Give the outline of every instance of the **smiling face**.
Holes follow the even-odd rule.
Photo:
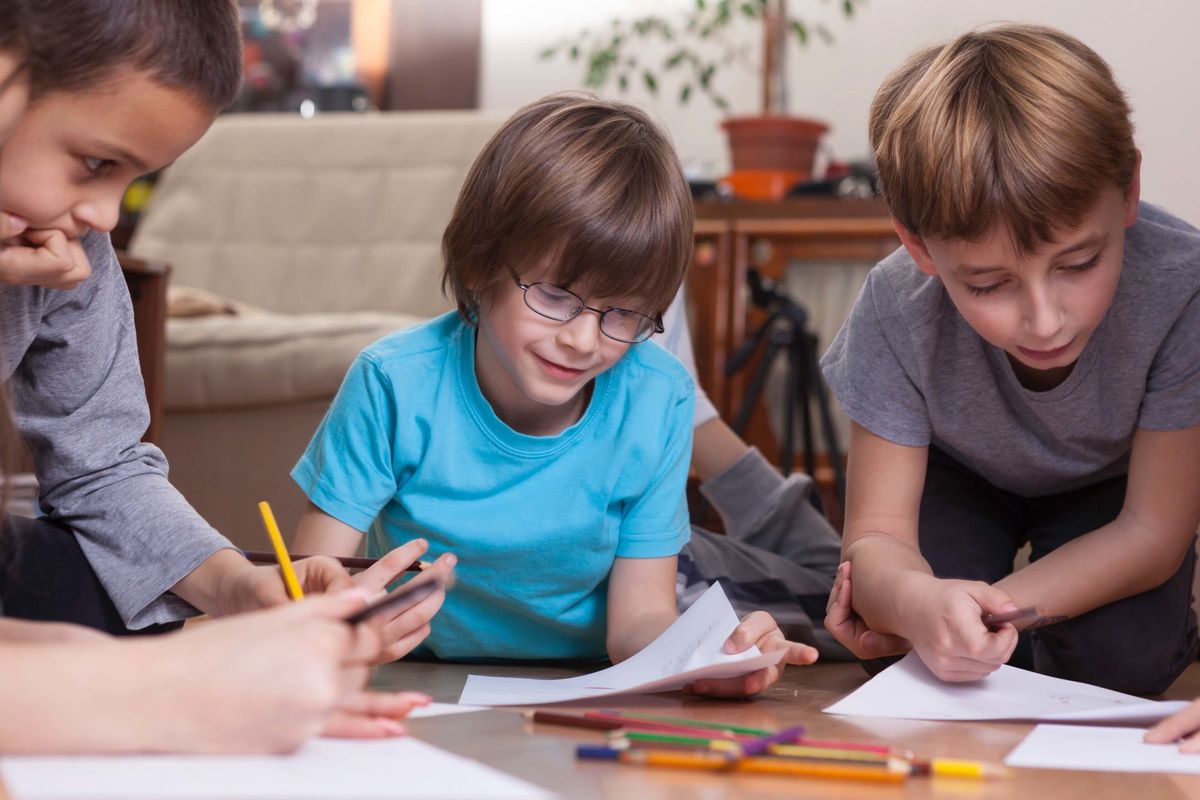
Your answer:
[[[1139,190],[1137,177],[1125,193],[1114,187],[1104,188],[1098,201],[1077,226],[1057,231],[1055,237],[1031,254],[1019,253],[1005,229],[995,229],[979,241],[920,239],[897,225],[902,241],[923,272],[939,277],[963,319],[985,340],[1006,352],[1018,377],[1027,388],[1042,390],[1058,385],[1068,374],[1113,301],[1122,266],[1125,229],[1137,220]]]
[[[36,99],[13,129],[0,166],[0,205],[8,212],[27,220],[31,229],[57,229],[75,240],[91,230],[110,232],[118,222],[121,198],[132,179],[170,164],[199,139],[216,115],[183,90],[167,87],[142,72],[122,71],[104,84],[86,90],[51,92]]]
[[[526,305],[522,289],[509,279],[489,289],[479,311],[475,366],[480,388],[498,416],[513,429],[529,435],[555,435],[578,420],[585,409],[592,380],[617,362],[631,346],[601,334],[598,315],[587,310],[565,323],[541,317]],[[583,298],[588,305],[603,309],[614,307],[640,309],[640,303],[634,298]],[[522,282],[554,282],[552,270],[542,268],[521,274]]]

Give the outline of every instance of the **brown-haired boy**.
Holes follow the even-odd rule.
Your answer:
[[[662,329],[661,318],[683,280],[691,249],[691,198],[670,142],[644,113],[628,105],[568,94],[551,96],[522,108],[502,126],[472,165],[443,238],[446,278],[460,310],[378,341],[359,355],[293,476],[311,500],[296,538],[296,548],[337,555],[353,553],[369,530],[368,552],[391,548],[423,528],[433,551],[458,555],[460,580],[437,617],[424,652],[447,659],[610,659],[621,662],[652,641],[676,619],[676,559],[690,532],[684,493],[691,442],[693,386],[679,361],[645,340]],[[817,651],[785,640],[768,613],[750,613],[729,637],[726,651],[783,650],[787,663],[809,663]],[[699,683],[691,689],[700,694],[754,694],[779,679],[783,663],[751,675]]]
[[[1039,672],[1141,694],[1162,692],[1197,654],[1196,620],[1191,608],[1194,536],[1200,517],[1200,231],[1139,199],[1139,161],[1127,104],[1104,61],[1079,41],[1051,28],[1002,24],[917,53],[883,83],[871,108],[871,137],[884,189],[903,248],[874,268],[847,322],[823,360],[825,375],[852,419],[844,558],[853,565],[853,608],[871,630],[832,610],[829,627],[861,655],[877,655],[902,636],[943,680],[980,679],[1011,658],[1019,640],[1014,625],[985,626],[982,616],[1034,606],[1043,618],[1031,624],[1032,666]],[[843,564],[830,606],[849,596],[849,564]],[[1014,555],[1025,542],[1032,544],[1031,566],[1012,573]]]

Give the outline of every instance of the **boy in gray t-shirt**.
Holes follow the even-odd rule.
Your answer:
[[[871,134],[882,182],[903,248],[876,267],[822,364],[827,379],[854,422],[849,451],[849,488],[843,555],[853,566],[853,621],[831,613],[830,630],[859,655],[872,656],[910,644],[938,677],[955,682],[982,678],[1010,659],[1044,673],[1138,693],[1161,693],[1195,657],[1199,646],[1190,593],[1200,496],[1200,231],[1139,199],[1140,155],[1134,146],[1128,106],[1104,62],[1085,45],[1059,31],[1009,24],[967,34],[917,54],[885,81],[871,108]],[[1039,616],[1012,624],[985,624],[985,617],[1031,607]],[[1026,541],[1032,546],[1031,566],[1013,573],[1013,556]]]

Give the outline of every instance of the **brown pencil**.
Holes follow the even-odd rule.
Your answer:
[[[624,728],[623,724],[617,721],[544,711],[526,711],[523,716],[535,723],[556,725],[597,730],[614,731]]]
[[[376,559],[349,557],[336,557],[337,561],[345,568],[350,569],[365,570],[377,563]],[[276,564],[276,559],[273,553],[258,551],[250,551],[242,550],[243,554],[251,563],[268,564]],[[420,571],[430,566],[431,562],[417,561],[407,567],[404,571]],[[293,561],[312,557],[311,555],[299,554],[290,554]]]

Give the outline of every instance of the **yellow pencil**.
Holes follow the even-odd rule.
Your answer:
[[[292,565],[291,560],[268,501],[262,501],[258,505],[265,529],[271,540],[287,590],[293,600],[303,599],[303,591]]]

